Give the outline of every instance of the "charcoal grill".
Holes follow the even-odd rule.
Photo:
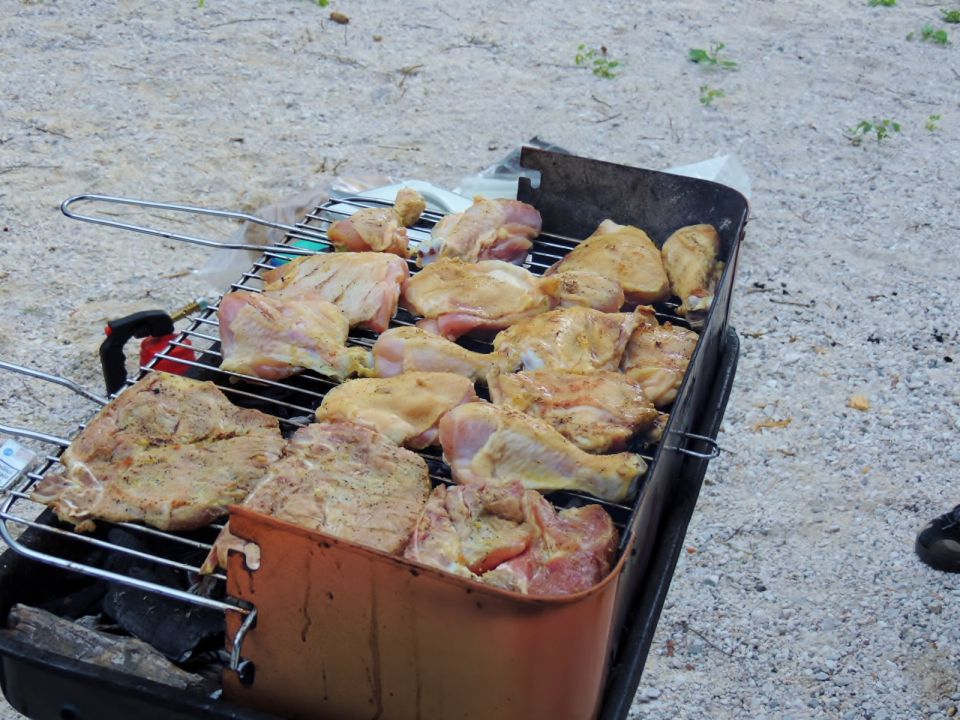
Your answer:
[[[626,718],[708,462],[717,455],[716,437],[735,374],[739,342],[728,321],[732,285],[747,214],[746,201],[735,191],[713,183],[524,147],[521,161],[529,176],[520,179],[518,198],[540,209],[544,231],[536,241],[527,267],[539,275],[608,217],[642,227],[659,243],[680,226],[706,222],[718,227],[727,264],[660,444],[634,447],[650,465],[632,503],[613,503],[566,491],[549,496],[559,508],[599,501],[612,516],[621,534],[619,557],[623,564],[612,608],[610,642],[604,646],[607,666],[596,716],[606,719]],[[0,614],[5,617],[13,603],[45,604],[63,595],[63,587],[80,576],[160,596],[172,602],[226,614],[230,652],[227,686],[256,687],[256,667],[244,658],[244,639],[257,622],[257,607],[229,596],[224,573],[198,587],[144,578],[143,566],[163,567],[182,579],[194,574],[218,527],[188,535],[165,533],[133,523],[119,523],[122,530],[149,541],[149,552],[111,541],[107,522],[92,536],[73,534],[46,512],[33,522],[13,513],[35,483],[58,461],[56,451],[36,470],[8,489],[0,508],[0,534],[12,549],[0,557]],[[3,692],[14,707],[30,717],[94,718],[128,717],[134,712],[143,717],[267,717],[261,713],[226,701],[182,696],[165,687],[119,671],[104,669],[0,637]],[[290,430],[308,423],[332,382],[308,372],[285,381],[256,381],[221,370],[215,305],[193,315],[187,329],[139,372],[138,380],[162,361],[184,364],[188,376],[214,380],[236,404],[271,412]],[[295,226],[286,226],[284,243],[263,249],[260,258],[230,289],[258,291],[262,272],[294,256],[330,249],[325,235],[330,223],[374,201],[358,197],[330,200]],[[131,201],[83,195],[65,203],[65,212],[81,219],[200,244],[219,244],[93,216],[77,215],[72,206],[79,200]],[[63,451],[70,439],[0,425],[0,430],[46,442]],[[434,483],[449,482],[449,472],[437,452],[424,452]],[[88,561],[90,548],[137,561],[107,568]],[[410,232],[412,244],[426,237],[440,215],[428,212]],[[658,318],[686,326],[670,303],[656,307]],[[376,335],[353,330],[350,343],[371,347]],[[401,310],[393,324],[410,324],[415,319]],[[234,213],[200,210],[208,214],[260,221]],[[177,348],[196,351],[195,361],[175,355]],[[124,385],[115,368],[107,377],[108,385]],[[489,344],[469,339],[471,350],[489,351]],[[133,201],[141,206],[195,210],[191,208]]]

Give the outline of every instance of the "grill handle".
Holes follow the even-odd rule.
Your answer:
[[[119,391],[126,384],[127,374],[124,347],[127,341],[134,337],[138,338],[153,337],[164,337],[174,333],[174,324],[170,316],[162,310],[149,310],[132,314],[116,320],[109,321],[107,325],[107,337],[100,346],[99,353],[107,393],[112,395]]]
[[[287,255],[316,255],[316,250],[284,245],[265,245],[221,242],[124,222],[100,215],[87,215],[79,213],[72,207],[79,203],[102,203],[209,216],[243,221],[286,232],[291,238],[319,243],[326,247],[331,246],[322,231],[301,225],[297,226],[274,222],[250,214],[233,211],[219,210],[191,206],[96,194],[82,194],[65,199],[60,206],[62,214],[71,219],[126,230],[192,244],[222,249],[282,252]]]
[[[16,364],[0,360],[0,370],[4,370],[32,377],[65,387],[71,390],[77,394],[101,405],[107,404],[108,400],[87,390],[77,383],[67,378]]]

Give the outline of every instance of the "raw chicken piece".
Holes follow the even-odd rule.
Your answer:
[[[489,200],[478,196],[474,200],[474,204],[463,212],[446,216],[434,227],[429,240],[422,243],[418,249],[418,265],[422,267],[440,258],[458,258],[471,263],[481,260],[502,260],[519,264],[525,259],[533,239],[540,233],[542,222],[539,212],[531,205],[516,200],[504,199]]]
[[[372,375],[379,377],[389,377],[414,371],[453,373],[464,376],[474,382],[484,379],[489,371],[500,362],[500,356],[495,353],[488,354],[473,352],[437,334],[429,332],[417,327],[396,327],[388,330],[379,336],[372,349],[373,365]]]
[[[669,405],[675,398],[698,338],[696,332],[664,322],[662,326],[642,326],[632,335],[623,356],[621,368],[626,375],[640,384],[648,398],[659,408]]]
[[[671,291],[682,301],[677,313],[692,320],[701,320],[709,309],[715,290],[716,285],[725,265],[717,260],[722,246],[715,226],[707,224],[701,224],[681,228],[673,233],[664,244],[661,251],[663,264],[670,281]]]
[[[476,485],[460,487],[437,486],[431,494],[405,552],[405,558],[515,592],[539,596],[559,596],[587,590],[605,577],[612,568],[617,542],[617,532],[609,515],[598,504],[558,512],[547,500],[534,491],[524,490],[520,483],[514,482],[501,486]]]
[[[369,378],[348,381],[328,392],[315,414],[318,421],[347,421],[376,430],[400,445],[420,449],[435,443],[437,439],[437,423],[443,414],[460,404],[478,401],[472,381],[461,375],[442,372],[409,372],[389,378]]]
[[[309,368],[323,375],[341,380],[360,371],[365,365],[367,354],[362,348],[347,348],[346,343],[349,328],[346,318],[337,306],[325,301],[317,293],[306,293],[293,297],[276,296],[270,293],[236,291],[223,296],[218,311],[223,358],[220,369],[270,380],[283,379]]]
[[[270,468],[269,474],[242,503],[244,507],[309,529],[323,532],[391,554],[398,554],[403,550],[427,499],[431,487],[426,462],[413,452],[403,449],[375,431],[345,422],[311,424],[298,430],[287,444],[282,458]],[[218,565],[225,567],[228,550],[248,551],[248,565],[253,568],[257,562],[246,542],[231,533],[228,525],[220,534],[200,572],[212,572]]]
[[[598,371],[585,375],[561,370],[543,370],[511,374],[490,373],[488,384],[492,400],[497,405],[519,411],[546,421],[565,437],[585,452],[604,453],[613,450],[621,450],[638,431],[652,427],[659,414],[644,394],[642,387],[619,372]]]
[[[617,312],[623,305],[625,301],[624,293],[618,282],[604,277],[595,272],[587,270],[570,270],[543,277],[540,281],[540,289],[553,300],[555,305],[561,307],[570,307],[575,306],[588,307],[605,312]]]
[[[432,322],[425,329],[434,330],[451,340],[474,330],[495,330],[507,327],[523,319],[546,311],[550,306],[550,300],[539,288],[538,279],[525,269],[497,260],[468,263],[461,260],[444,258],[429,265],[406,281],[403,288],[404,304],[413,312]]]
[[[520,322],[499,333],[494,340],[494,350],[503,355],[505,367],[515,369],[521,366],[527,370],[551,369],[587,373],[597,370],[616,370],[619,366],[626,345],[636,328],[644,322],[656,322],[649,307],[642,307],[631,313],[606,313],[583,307],[571,307],[554,310]]]
[[[622,287],[626,300],[631,303],[644,304],[665,300],[670,296],[669,282],[663,266],[659,249],[643,231],[635,227],[620,225],[608,219],[603,221],[591,236],[579,244],[565,257],[549,269],[546,275],[569,270],[590,270],[617,281]]]
[[[331,242],[337,249],[356,252],[367,251],[392,253],[404,258],[408,256],[408,240],[406,228],[415,224],[426,207],[426,203],[420,193],[409,188],[399,190],[394,207],[362,208],[349,217],[332,223],[328,230],[328,236]]]
[[[60,520],[75,524],[78,531],[93,530],[95,518],[115,522],[139,520],[163,530],[186,530],[201,527],[226,513],[226,505],[242,501],[278,458],[284,444],[276,418],[258,411],[234,406],[212,382],[202,382],[157,371],[121,393],[89,422],[61,456],[62,471],[48,473],[36,486],[30,499],[53,508]]]
[[[477,483],[500,484],[519,479],[526,488],[545,491],[564,490],[579,490],[607,500],[620,501],[631,496],[634,481],[646,471],[646,464],[639,456],[628,453],[599,456],[585,453],[543,421],[516,411],[478,402],[462,405],[444,414],[439,423],[439,438],[454,480],[461,484]]]
[[[344,313],[351,327],[359,325],[375,332],[386,330],[397,309],[401,285],[410,276],[406,261],[392,254],[373,252],[321,254],[299,258],[277,268],[264,272],[265,291],[279,297],[294,297],[306,293],[318,293],[322,299],[337,305]]]

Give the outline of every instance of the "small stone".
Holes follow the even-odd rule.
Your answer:
[[[824,681],[828,680],[830,676],[827,672],[822,671],[818,671],[813,676],[815,680],[820,681]]]
[[[940,603],[931,603],[927,608],[929,612],[936,615],[940,615],[942,613],[943,607]]]
[[[641,690],[641,695],[648,699],[656,699],[660,697],[662,693],[658,688],[652,687],[646,687]]]
[[[703,583],[708,586],[715,587],[718,585],[720,579],[718,575],[709,575],[704,578]]]

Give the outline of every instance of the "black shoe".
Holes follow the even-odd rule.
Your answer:
[[[915,552],[924,563],[933,568],[942,571],[960,573],[960,504],[951,511],[933,520],[919,532],[915,545]]]

